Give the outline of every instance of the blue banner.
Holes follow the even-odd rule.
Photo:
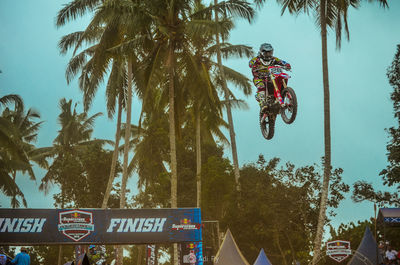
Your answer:
[[[181,208],[178,209],[73,209],[0,209],[0,244],[7,245],[63,244],[139,244],[179,242],[198,242],[202,240],[201,233],[201,216],[199,208]]]

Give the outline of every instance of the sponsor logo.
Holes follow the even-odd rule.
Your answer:
[[[68,210],[70,211],[59,212],[59,219],[58,230],[66,236],[71,239],[77,242],[90,234],[94,229],[93,217],[92,212],[85,211],[79,210]]]
[[[191,223],[191,220],[186,218],[182,220],[181,219],[180,224],[172,224],[171,230],[197,230],[201,228],[201,224],[195,223]]]
[[[108,228],[105,232],[163,232],[165,223],[168,218],[111,218]]]
[[[148,245],[147,248],[147,265],[155,265],[157,264],[156,255],[156,245]]]
[[[38,233],[42,232],[43,228],[44,225],[47,219],[45,218],[0,218],[0,232],[2,233],[6,232],[21,233],[27,232],[28,233]]]
[[[195,252],[194,254],[194,250],[190,250],[189,254],[183,256],[183,263],[196,264],[197,258]]]
[[[385,217],[384,220],[384,222],[389,223],[400,223],[400,218],[396,217]]]
[[[190,243],[185,246],[189,249],[193,249],[197,248],[197,244],[193,243]]]
[[[327,242],[327,249],[326,254],[333,259],[338,262],[340,262],[347,258],[347,257],[351,255],[350,241],[336,240],[334,241]]]

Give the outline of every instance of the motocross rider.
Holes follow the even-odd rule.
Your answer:
[[[291,70],[291,65],[288,63],[278,58],[273,56],[273,48],[271,44],[267,43],[263,43],[260,47],[258,55],[250,60],[249,66],[252,70],[253,78],[253,82],[257,88],[257,92],[255,96],[260,106],[263,110],[275,102],[274,93],[274,87],[272,81],[270,80],[268,71],[267,66],[280,65],[284,67],[288,70]],[[268,77],[268,81],[266,85],[265,80],[266,75]]]
[[[106,260],[106,250],[105,246],[101,245],[97,247],[94,245],[90,245],[89,248],[89,258],[90,264],[94,264],[99,265],[104,264],[104,263]]]

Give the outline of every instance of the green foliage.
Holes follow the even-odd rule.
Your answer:
[[[42,152],[38,151],[34,144],[37,138],[38,131],[42,122],[36,122],[35,119],[40,119],[39,113],[32,109],[25,111],[24,105],[22,99],[16,95],[6,95],[0,99],[0,104],[5,105],[14,102],[14,108],[6,107],[2,112],[0,118],[0,187],[4,192],[5,195],[11,197],[11,205],[14,209],[20,206],[19,197],[26,208],[27,204],[23,195],[15,181],[18,173],[29,175],[31,180],[35,180],[35,175],[32,168],[31,162],[34,162],[41,167],[47,167],[47,163]]]
[[[61,176],[66,176],[58,181],[63,191],[55,195],[55,204],[60,206],[63,202],[67,206],[71,207],[86,208],[100,208],[103,196],[106,189],[107,182],[111,165],[112,155],[112,151],[108,151],[103,149],[100,143],[95,143],[82,150],[75,156],[65,155],[63,158],[62,165],[53,164],[54,167],[59,167]],[[118,208],[115,201],[112,197],[109,206],[112,208]],[[119,167],[117,172],[121,172]]]
[[[67,101],[63,98],[60,102],[61,112],[58,119],[61,127],[52,147],[43,148],[49,158],[54,158],[48,171],[42,180],[41,189],[46,191],[50,183],[56,184],[60,187],[61,192],[55,195],[55,205],[59,207],[74,207],[93,208],[100,207],[104,194],[112,159],[112,152],[104,149],[103,146],[106,141],[102,140],[92,140],[91,136],[93,132],[94,121],[101,114],[99,113],[89,117],[86,112],[80,113],[76,112],[76,105],[72,107],[72,100]],[[117,167],[117,172],[121,170]]]
[[[50,246],[39,246],[29,247],[27,252],[30,256],[31,260],[31,264],[36,265],[38,265],[57,264],[59,252],[59,246],[57,245],[54,245]],[[63,264],[69,261],[73,261],[74,259],[74,253],[75,247],[70,245],[71,246],[63,246],[62,249],[63,256],[61,262]]]
[[[231,202],[230,207],[223,219],[223,227],[229,227],[234,235],[239,247],[250,262],[255,260],[261,247],[268,252],[268,256],[273,264],[284,264],[283,259],[287,261],[297,260],[303,263],[307,263],[311,249],[311,242],[316,230],[321,192],[321,170],[314,166],[301,167],[296,169],[294,165],[289,163],[279,168],[279,159],[275,158],[267,162],[261,155],[256,164],[250,164],[243,167],[241,171],[241,190]],[[343,198],[343,194],[349,190],[348,186],[341,181],[341,169],[332,170],[331,194],[328,201],[328,205],[336,209]]]
[[[348,224],[340,224],[340,225],[336,231],[334,227],[330,226],[330,230],[331,238],[327,241],[338,240],[343,240],[350,241],[351,247],[353,249],[357,249],[364,235],[366,227],[369,227],[373,234],[374,228],[374,223],[372,217],[371,220],[358,221],[357,223],[351,222]]]

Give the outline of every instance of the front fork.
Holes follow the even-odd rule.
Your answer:
[[[283,106],[284,106],[284,102],[280,92],[274,76],[271,73],[270,78],[271,76],[271,80],[273,84],[276,96],[279,101],[280,105]],[[282,79],[282,84],[285,89],[287,87],[286,83],[284,79]]]

